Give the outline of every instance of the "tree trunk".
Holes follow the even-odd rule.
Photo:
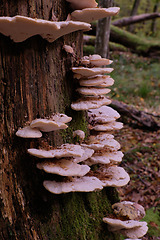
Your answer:
[[[47,145],[51,145],[58,146],[67,141],[72,142],[72,131],[79,128],[86,131],[87,125],[85,119],[85,113],[72,111],[70,107],[71,102],[75,96],[74,92],[75,86],[70,69],[73,65],[82,55],[82,33],[81,31],[67,35],[50,44],[39,36],[35,36],[21,43],[15,43],[8,38],[0,34],[0,77],[1,81],[0,94],[0,119],[0,169],[1,173],[0,178],[0,203],[1,207],[0,224],[0,239],[5,240],[34,240],[41,239],[45,240],[88,239],[100,240],[105,239],[120,239],[119,235],[116,235],[108,232],[106,225],[102,223],[102,218],[112,211],[111,204],[118,201],[117,193],[114,188],[105,188],[102,192],[86,193],[71,193],[60,195],[55,195],[48,192],[43,188],[42,184],[43,180],[54,178],[48,174],[43,173],[36,168],[37,159],[29,156],[26,149]],[[40,1],[32,0],[17,1],[1,0],[0,16],[11,16],[20,15],[48,20],[52,18],[52,11],[58,19],[58,21],[65,20],[68,14],[68,2],[61,0],[42,0]],[[55,112],[62,112],[74,118],[69,125],[69,130],[65,131],[63,130],[52,133],[44,133],[42,139],[35,140],[21,139],[16,137],[15,133],[19,127],[24,127],[25,124],[38,117],[46,117],[50,116]],[[62,48],[64,44],[70,45],[73,44],[75,51],[76,59],[72,56],[66,53]]]
[[[100,19],[97,23],[96,38],[95,49],[95,53],[99,54],[100,56],[105,58],[108,57],[109,57],[109,51],[108,47],[110,34],[110,25],[111,17],[107,17],[107,18]],[[114,2],[113,0],[99,0],[99,3],[100,7],[109,8],[107,7],[112,7]]]
[[[133,16],[137,14],[138,8],[141,0],[134,0],[134,2],[131,12],[130,16]],[[135,31],[134,30],[134,26],[132,25],[133,26],[129,26],[128,30],[131,32]]]
[[[128,25],[138,23],[144,21],[153,19],[154,21],[155,19],[160,17],[160,13],[156,12],[152,13],[150,13],[142,14],[130,17],[126,17],[116,20],[112,22],[112,25],[119,27],[127,26]]]
[[[156,31],[156,19],[153,19],[152,22],[151,27],[151,31],[152,35],[154,35]],[[159,2],[159,0],[156,0],[156,3],[155,3],[153,11],[154,13],[158,12]]]

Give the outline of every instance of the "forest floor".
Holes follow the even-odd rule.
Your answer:
[[[147,235],[141,239],[146,240],[160,240],[160,128],[158,131],[148,130],[139,127],[131,120],[123,117],[124,124],[124,128],[116,133],[115,134],[115,138],[120,142],[124,156],[121,166],[124,167],[131,177],[131,180],[127,186],[118,189],[119,191],[121,200],[127,200],[137,202],[146,208],[146,217],[143,219],[148,222],[149,230]],[[130,53],[114,53],[111,57],[114,61],[114,65],[113,67],[115,70],[112,76],[115,80],[114,86],[112,89],[111,98],[119,100],[132,105],[140,110],[155,114],[160,116],[160,61],[158,60],[139,57]],[[160,118],[156,118],[156,121],[160,122]]]

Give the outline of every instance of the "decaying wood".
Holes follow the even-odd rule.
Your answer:
[[[147,128],[151,130],[155,130],[160,128],[160,124],[155,121],[153,117],[149,114],[145,113],[147,112],[141,111],[139,110],[134,107],[124,103],[117,100],[112,100],[111,106],[116,110],[123,116],[123,115],[128,117],[132,119],[137,121],[140,125]]]
[[[160,17],[160,13],[156,12],[154,13],[149,13],[138,15],[127,17],[122,18],[114,21],[113,20],[112,25],[119,27],[127,26],[128,25],[138,23],[144,21],[153,19],[158,18]]]

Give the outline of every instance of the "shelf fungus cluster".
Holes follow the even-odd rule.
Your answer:
[[[42,133],[40,132],[49,132],[62,129],[65,129],[69,126],[65,125],[72,120],[72,118],[67,116],[68,115],[58,113],[54,113],[50,118],[41,119],[43,118],[41,118],[33,120],[31,123],[26,126],[22,128],[19,128],[16,134],[18,137],[27,138],[38,138],[42,137]]]
[[[108,217],[103,218],[103,221],[108,224],[108,229],[113,232],[118,232],[127,237],[130,239],[138,239],[142,237],[146,234],[148,230],[147,223],[143,221],[138,221],[140,220],[145,216],[145,212],[144,208],[140,205],[136,203],[128,201],[122,201],[124,202],[117,203],[112,205],[113,211],[114,211],[114,215],[113,218],[106,218]]]

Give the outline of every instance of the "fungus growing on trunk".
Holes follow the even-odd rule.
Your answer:
[[[102,182],[104,187],[112,186],[113,187],[121,187],[127,185],[127,184],[130,180],[130,178],[127,172],[121,167],[116,166],[112,166],[108,167],[102,166],[96,172],[96,177],[98,177]]]
[[[132,239],[134,239],[142,237],[146,234],[148,230],[147,223],[145,222],[141,222],[133,220],[121,221],[123,220],[107,218],[103,218],[103,221],[109,225],[108,228],[110,231],[122,233],[121,234]]]
[[[120,9],[119,7],[112,7],[108,8],[85,8],[81,10],[77,10],[71,13],[71,20],[76,21],[78,21],[90,23],[97,20],[108,17],[117,15]]]
[[[89,87],[79,87],[81,88],[77,88],[76,91],[80,93],[81,95],[85,95],[96,96],[108,94],[111,90],[106,88],[99,88],[91,87],[93,88]]]
[[[88,24],[84,22],[83,23],[78,21],[67,21],[57,22],[49,21],[41,19],[37,19],[16,15],[18,16],[10,17],[0,17],[0,33],[5,34],[3,35],[8,36],[15,42],[21,42],[33,36],[38,35],[50,42],[54,41],[58,38],[69,33],[80,30],[86,31],[90,30],[90,24]]]
[[[121,162],[124,155],[121,151],[106,152],[105,148],[104,150],[102,149],[103,150],[96,151],[90,158],[85,161],[84,160],[84,164],[86,164],[90,166],[96,164],[105,164],[103,165],[108,164],[116,164]]]
[[[94,177],[84,176],[85,177],[81,177],[77,178],[78,177],[74,177],[71,179],[67,179],[67,180],[62,182],[50,181],[44,181],[43,184],[46,189],[52,193],[57,194],[59,194],[71,192],[90,192],[103,189],[102,183],[98,178]]]
[[[85,137],[85,135],[84,131],[80,130],[75,130],[73,133],[73,137],[79,136],[77,137],[79,137],[81,141],[83,141]]]
[[[88,1],[84,0],[80,0],[82,1],[76,0],[65,0],[70,3],[71,3],[71,7],[74,9],[78,9],[91,8],[96,8],[98,4],[97,3],[95,0],[86,0]]]
[[[33,156],[40,158],[55,158],[72,157],[82,157],[84,151],[80,145],[68,144],[64,144],[62,145],[56,149],[50,150],[37,149],[31,148],[33,149],[28,149],[28,153]]]
[[[90,65],[92,67],[100,67],[105,65],[109,65],[114,61],[108,60],[110,59],[103,58],[99,55],[97,54],[93,54],[95,55],[89,55],[89,58],[88,56],[84,56],[81,60],[81,64],[85,65],[86,66]]]
[[[83,155],[81,156],[83,157],[75,157],[73,158],[73,162],[78,163],[82,162],[83,161],[84,161],[89,158],[94,154],[94,150],[86,147],[82,147],[82,148],[84,151]]]
[[[103,96],[96,96],[92,97],[86,96],[88,97],[84,97],[78,100],[77,101],[72,103],[71,106],[72,109],[78,111],[92,109],[101,107],[103,105],[107,105],[111,103],[111,100]]]
[[[89,123],[94,125],[96,123],[106,123],[114,121],[120,117],[119,113],[115,110],[110,107],[106,106],[103,106],[98,109],[92,109],[88,110],[88,119]]]
[[[90,129],[97,131],[102,131],[100,132],[105,131],[103,132],[107,131],[118,130],[122,128],[123,128],[123,123],[114,121],[111,122],[99,124],[96,124],[92,126],[90,126]]]
[[[98,75],[94,76],[91,76],[93,77],[79,79],[79,82],[80,86],[93,87],[101,87],[101,86],[104,87],[112,86],[114,84],[114,80],[107,75]],[[103,86],[102,85],[102,84],[106,84]]]
[[[114,213],[117,217],[118,218],[125,220],[141,220],[145,215],[145,211],[143,207],[139,204],[134,202],[126,201],[121,201],[123,202],[119,202],[112,205],[112,210],[113,208]]]
[[[100,74],[107,74],[112,72],[113,70],[113,68],[91,68],[83,67],[79,66],[81,67],[72,67],[72,71],[77,74],[81,76],[81,78],[85,77],[89,77]]]
[[[16,136],[24,138],[38,138],[42,137],[42,133],[38,130],[40,129],[34,128],[29,127],[31,126],[27,126],[23,128],[19,128],[17,132],[16,131]]]
[[[41,119],[36,119],[31,122],[30,127],[33,128],[37,128],[41,131],[45,132],[49,132],[62,129],[66,129],[68,127],[65,123],[60,121],[61,122],[51,120],[49,119],[43,119],[39,118]]]
[[[37,164],[37,168],[44,170],[45,172],[59,175],[64,176],[83,176],[87,174],[90,170],[90,167],[86,165],[80,165],[76,163],[71,160],[70,160],[63,159],[52,162],[48,162],[50,161],[39,163]]]

